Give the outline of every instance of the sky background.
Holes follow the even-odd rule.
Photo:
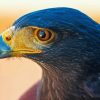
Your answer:
[[[99,23],[100,23],[100,0],[0,0],[0,33],[2,33],[6,28],[10,27],[15,20],[24,14],[37,10],[45,8],[58,7],[69,7],[78,9],[85,13]],[[41,70],[36,63],[34,63],[31,61],[27,59],[21,58],[10,58],[12,59],[8,59],[0,60],[0,100],[18,100],[19,97],[39,79],[40,79],[41,75]]]

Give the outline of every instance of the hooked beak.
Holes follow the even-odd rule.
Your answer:
[[[12,51],[10,47],[10,46],[7,45],[7,44],[4,40],[1,34],[0,37],[0,58],[3,58],[10,57],[10,52]]]
[[[22,40],[28,39],[30,39],[26,37],[22,34],[26,32],[21,31],[23,32],[16,31],[18,32],[16,32],[14,28],[15,27],[12,27],[3,32],[0,36],[0,58],[15,57],[21,57],[27,54],[35,54],[40,53],[43,51],[41,50],[40,50],[34,47],[36,45],[33,45],[31,46],[35,48],[28,47],[29,44],[26,44],[28,43]]]

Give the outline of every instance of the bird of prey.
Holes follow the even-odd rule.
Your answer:
[[[31,59],[39,64],[43,70],[42,77],[41,81],[40,81],[36,90],[36,94],[34,100],[96,100],[100,100],[100,25],[94,21],[89,17],[83,13],[79,11],[72,8],[60,7],[56,7],[58,8],[53,8],[45,9],[33,12],[25,15],[21,17],[16,21],[13,24],[10,28],[3,32],[0,36],[0,58],[19,57],[23,57]],[[26,99],[28,100],[32,100],[34,99]]]

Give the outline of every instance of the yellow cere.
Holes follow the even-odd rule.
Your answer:
[[[30,33],[32,33],[32,29],[26,27],[24,28],[23,28],[17,31],[16,32],[13,36],[12,43],[11,42],[11,47],[13,51],[18,52],[23,54],[30,53],[41,53],[42,51],[43,50],[39,50],[34,42],[35,41],[33,35]]]

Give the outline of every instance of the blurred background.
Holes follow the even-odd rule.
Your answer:
[[[18,18],[24,14],[41,9],[45,8],[58,7],[68,7],[75,8],[80,10],[89,16],[93,18],[96,22],[100,23],[100,0],[47,0],[49,1],[45,0],[0,0],[0,33],[1,33],[6,29],[11,26],[14,21]],[[39,66],[35,63],[30,60],[23,58],[9,58],[11,59],[6,59],[0,60],[0,100],[18,100],[19,97],[25,92],[34,84],[41,78],[41,70]]]

